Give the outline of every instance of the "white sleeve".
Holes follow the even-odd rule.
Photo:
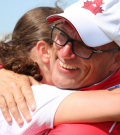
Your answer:
[[[33,112],[31,112],[32,118],[31,122],[29,122],[27,123],[24,119],[24,125],[20,126],[18,126],[14,119],[11,125],[10,125],[14,132],[14,135],[34,135],[39,133],[42,132],[46,131],[53,128],[53,122],[55,113],[58,107],[65,97],[66,97],[70,94],[76,91],[68,90],[64,90],[57,88],[56,87],[43,84],[44,85],[36,85],[32,86],[33,91],[35,98],[37,106],[37,109]]]

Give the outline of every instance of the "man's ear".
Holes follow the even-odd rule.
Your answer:
[[[37,47],[38,53],[42,61],[46,64],[48,64],[50,61],[50,48],[48,44],[44,41],[40,41],[37,43]]]
[[[114,57],[114,61],[112,66],[111,67],[111,71],[114,71],[118,69],[119,67],[120,69],[120,51],[119,51],[114,54],[115,56]]]

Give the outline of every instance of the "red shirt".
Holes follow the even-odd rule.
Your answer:
[[[52,130],[50,132],[48,135],[120,135],[120,123],[118,122],[102,122],[102,123],[86,124],[63,124],[59,125]],[[77,90],[92,90],[105,89],[109,88],[113,86],[116,87],[120,87],[120,69],[118,70],[112,75],[108,78],[101,82],[92,86],[80,89]]]

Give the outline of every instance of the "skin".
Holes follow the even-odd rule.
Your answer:
[[[36,45],[31,51],[29,55],[29,56],[32,60],[37,62],[39,66],[40,69],[42,69],[41,72],[41,76],[42,74],[43,78],[41,82],[43,84],[53,85],[54,87],[54,85],[51,78],[52,72],[52,68],[50,63],[51,63],[50,59],[52,54],[52,47],[50,47],[50,45],[43,41],[39,41]]]
[[[111,106],[114,106],[114,103],[118,102],[119,104],[119,91],[117,88],[116,90],[106,91],[101,90],[97,91],[85,91],[83,92],[79,91],[69,95],[69,96],[65,98],[58,108],[55,114],[54,121],[54,126],[65,123],[78,123],[83,122],[83,123],[99,122],[115,120],[119,121],[120,118],[118,117],[115,117],[117,113],[119,115],[118,103],[111,111]],[[30,58],[37,62],[39,65],[40,69],[42,69],[42,73],[44,80],[43,78],[42,83],[52,85],[54,85],[52,81],[51,77],[53,73],[54,66],[53,61],[54,63],[53,58],[56,53],[52,53],[57,49],[54,49],[54,45],[51,49],[47,43],[43,41],[39,41],[35,47],[31,50],[30,54]],[[109,54],[110,58],[114,56],[109,53],[106,53],[105,58]],[[109,45],[106,45],[106,48],[103,49],[109,49]],[[112,105],[109,107],[107,107],[107,112],[106,110],[106,106],[109,106],[110,103]],[[116,96],[113,96],[113,94],[116,94]],[[102,114],[100,113],[101,111],[99,110],[102,110]],[[111,65],[107,67],[109,67],[113,64],[110,63]],[[106,100],[109,101],[111,102],[106,102]],[[79,104],[76,104],[76,102],[78,103],[79,101]],[[89,110],[89,116],[88,113],[87,113]],[[91,63],[91,67],[93,66]],[[109,75],[112,73],[111,71]],[[109,60],[109,58],[106,59]],[[106,64],[105,62],[104,66]],[[95,70],[95,69],[96,68],[92,69]],[[99,109],[95,109],[95,108],[97,108]],[[103,48],[98,48],[101,49]],[[103,64],[102,60],[101,61]],[[87,68],[87,63],[86,66]],[[72,107],[72,112],[71,110]],[[84,113],[83,111],[84,109]],[[96,115],[97,113],[97,117]]]
[[[107,121],[111,121],[115,120],[119,121],[120,119],[120,111],[118,108],[120,101],[119,102],[120,93],[118,89],[117,89],[113,91],[104,91],[102,90],[98,92],[98,91],[88,91],[83,92],[79,91],[69,95],[69,96],[65,98],[58,108],[55,114],[54,120],[54,124],[52,125],[56,126],[60,124],[67,123],[81,123],[79,122],[86,123],[96,122]],[[30,57],[37,62],[39,62],[39,66],[42,66],[42,70],[45,71],[42,73],[44,78],[48,77],[47,76],[45,72],[46,71],[52,67],[51,64],[50,65],[52,58],[51,60],[52,51],[44,41],[39,41],[35,47],[33,49],[30,54]],[[22,124],[22,123],[19,118],[17,121],[18,124]],[[47,82],[45,78],[44,80],[41,82],[45,83]],[[111,110],[111,106],[113,106],[114,106],[114,109]],[[117,102],[116,106],[113,104]],[[106,106],[108,106],[107,108],[107,112],[106,110]],[[111,102],[106,102],[106,100],[109,101]],[[97,110],[96,108],[99,106],[99,107]],[[110,103],[112,105],[110,106],[109,105]],[[46,67],[50,67],[48,68],[46,69]],[[100,113],[101,111],[102,109],[102,113]],[[88,116],[88,112],[89,110],[89,114]],[[75,104],[78,103],[79,101],[79,104]],[[114,116],[119,115],[116,117]],[[50,82],[49,80],[48,84]],[[37,53],[32,53],[35,52]],[[72,112],[71,110],[72,107]],[[115,93],[115,97],[114,95]],[[84,109],[84,113],[83,111]]]
[[[60,124],[73,123],[93,123],[109,121],[120,121],[120,108],[119,110],[120,101],[119,103],[120,97],[119,99],[120,95],[119,88],[118,89],[112,90],[111,91],[107,90],[88,91],[78,91],[72,94],[71,94],[67,97],[64,100],[59,106],[55,114],[54,121],[53,125],[56,126]],[[89,116],[88,114],[89,111]]]
[[[32,91],[30,85],[39,85],[40,83],[36,81],[31,77],[23,75],[22,76],[11,71],[7,71],[4,69],[2,69],[1,76],[1,81],[0,82],[4,89],[4,91],[0,90],[0,95],[3,95],[1,96],[0,97],[0,107],[3,114],[6,120],[6,121],[11,122],[12,120],[8,110],[9,107],[11,113],[12,113],[16,121],[19,125],[23,124],[23,120],[19,112],[17,107],[16,106],[16,102],[22,114],[26,121],[31,121],[31,115],[29,111],[28,107],[26,103],[27,99],[29,101],[28,104],[31,110],[34,111],[36,106],[36,105]],[[52,51],[48,44],[47,43],[43,41],[39,41],[36,45],[31,51],[29,55],[30,58],[38,63],[39,66],[42,71],[43,72],[41,72],[44,79],[40,82],[43,84],[45,84],[54,85],[51,78],[51,74],[50,59]],[[8,82],[9,82],[7,85],[5,84],[6,81]],[[22,90],[19,89],[21,86]],[[24,97],[23,95],[25,94],[26,96]],[[25,85],[24,87],[21,85]],[[5,82],[5,77],[6,79],[6,80]],[[26,98],[26,102],[25,100]],[[37,53],[34,53],[35,52]],[[6,77],[7,76],[7,79]]]
[[[37,44],[35,49],[38,51],[38,54],[36,53],[32,54],[31,52],[31,57],[32,57],[34,61],[34,57],[36,60],[38,62],[40,62],[39,59],[36,59],[38,57],[36,56],[40,56],[40,50],[42,50],[44,53],[47,57],[43,57],[43,60],[46,64],[45,69],[53,69],[53,73],[52,78],[55,84],[55,82],[57,82],[58,83],[54,85],[58,85],[57,86],[63,85],[60,87],[65,88],[70,88],[68,87],[70,84],[71,88],[71,89],[76,88],[88,86],[94,83],[92,82],[95,82],[96,83],[102,80],[112,73],[114,71],[120,67],[119,59],[119,53],[116,52],[114,55],[109,53],[97,54],[93,54],[92,58],[89,60],[85,60],[78,57],[73,54],[71,50],[71,43],[69,43],[64,47],[59,47],[58,45],[54,44],[53,47],[53,53],[51,54],[55,54],[51,57],[49,57],[49,52],[45,53],[47,51],[43,48],[44,49],[40,49],[42,46],[41,44]],[[16,87],[14,88],[17,88],[16,93],[14,94],[14,98],[18,94],[16,101],[19,107],[20,105],[20,110],[27,106],[25,104],[24,98],[22,97],[23,101],[22,99],[19,105],[19,102],[17,100],[22,98],[21,97],[19,88]],[[10,111],[12,110],[12,112],[14,115],[15,120],[20,124],[22,123],[19,112],[16,113],[17,107],[16,109],[16,104],[13,104],[12,108]],[[68,24],[66,22],[63,26],[67,27],[66,28],[65,30],[68,35],[72,38],[77,39],[75,40],[80,40],[80,38],[76,35],[78,34],[71,34],[75,32],[71,29],[70,30],[69,35],[67,28],[71,28],[72,27]],[[68,65],[79,68],[76,70],[72,70],[65,69],[59,66],[59,60]],[[2,111],[4,116],[7,116],[4,118],[10,118],[9,112],[7,112],[7,108],[5,106],[0,109],[6,111]],[[30,121],[30,118],[28,113],[27,110],[22,111],[23,115],[27,121]],[[110,49],[108,44],[103,47],[100,47],[94,49]],[[59,118],[61,119],[60,115],[55,115],[55,120]],[[63,82],[65,81],[62,81],[63,75],[63,74],[66,75],[64,80],[66,80],[64,84]],[[90,75],[94,76],[95,78],[94,80],[92,77],[91,81],[87,81],[90,80]],[[47,65],[50,61],[54,63],[50,66]],[[60,124],[60,122],[58,121],[53,123],[56,125]],[[101,57],[105,59],[104,63],[101,59]],[[99,78],[100,74],[104,75]],[[13,78],[13,80],[14,84],[16,84],[16,83]],[[12,89],[10,93],[14,93],[13,91]],[[109,64],[108,63],[107,65],[108,61],[111,60]],[[3,102],[4,106],[5,104],[4,99]],[[35,105],[32,104],[33,108],[34,108]],[[58,77],[56,77],[56,74],[58,74]],[[111,98],[110,97],[108,101],[110,101]],[[64,109],[60,107],[62,111]],[[45,81],[46,84],[47,80],[47,78]],[[24,91],[23,93],[27,95]],[[68,104],[69,104],[69,102],[65,102]],[[69,121],[68,119],[64,121]],[[99,70],[99,73],[96,71]],[[14,103],[12,100],[8,100],[11,101]],[[70,112],[71,116],[73,115]],[[87,77],[86,75],[88,75],[88,79]],[[119,98],[115,98],[113,99],[117,99]],[[103,103],[105,102],[103,99]],[[117,107],[115,108],[118,108],[118,106],[116,105]],[[51,82],[52,81],[48,82],[51,83]],[[14,85],[14,86],[18,86],[16,85]],[[32,95],[32,93],[29,94]],[[35,56],[33,55],[36,54]],[[98,73],[97,75],[95,74]],[[71,98],[68,100],[69,101]],[[89,99],[88,102],[89,104]],[[105,108],[107,107],[102,107]],[[99,60],[99,64],[98,62]],[[102,67],[101,65],[102,63]],[[104,68],[104,72],[103,70]]]
[[[11,122],[12,120],[11,116],[8,109],[9,108],[11,113],[12,113],[14,117],[18,124],[23,124],[23,121],[21,116],[16,105],[16,102],[22,114],[26,121],[30,121],[32,119],[26,103],[27,100],[29,102],[27,102],[31,110],[34,111],[36,107],[36,105],[33,93],[31,89],[30,85],[39,85],[40,83],[35,80],[34,79],[34,78],[24,75],[20,75],[13,72],[14,71],[10,71],[3,69],[1,69],[0,72],[1,76],[0,77],[0,85],[2,89],[0,89],[0,107],[4,117],[5,118],[7,122]],[[25,100],[26,98],[26,102]]]
[[[72,45],[69,41],[63,48],[55,43],[53,45],[53,66],[52,79],[54,83],[57,87],[64,88],[69,89],[67,88],[74,89],[90,86],[103,80],[111,74],[120,67],[120,62],[118,61],[116,62],[117,57],[120,57],[118,52],[112,54],[110,53],[93,53],[92,57],[91,58],[86,60],[75,55],[72,51]],[[76,40],[81,40],[80,38],[72,27],[72,26],[65,22],[61,27],[62,30],[72,38]],[[93,49],[100,50],[108,50],[115,45],[114,44],[112,41],[111,43],[104,45],[100,47],[96,47]],[[73,70],[66,68],[65,68],[60,65],[60,61],[64,64],[77,68],[78,69]],[[65,80],[67,81],[62,81]],[[57,73],[57,77],[56,75]]]

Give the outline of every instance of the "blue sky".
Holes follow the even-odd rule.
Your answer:
[[[54,4],[56,0],[0,0],[0,35],[8,33],[11,33],[13,30],[15,25],[18,20],[24,13],[33,8],[40,6],[54,6]],[[65,5],[64,8],[65,8],[74,3],[78,1],[79,0],[61,0],[64,5]]]

